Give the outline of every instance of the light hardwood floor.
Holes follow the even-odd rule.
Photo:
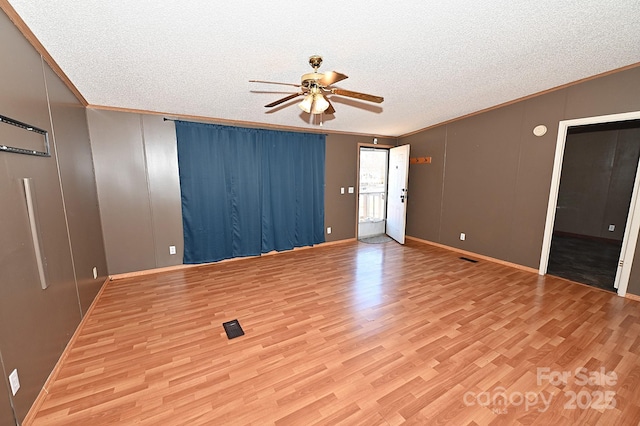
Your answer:
[[[508,425],[637,425],[640,421],[640,303],[554,277],[545,277],[482,260],[475,264],[459,259],[459,254],[409,240],[405,247],[395,243],[371,244],[352,242],[109,282],[78,335],[34,419],[33,425],[71,425],[140,424],[144,425],[337,424],[395,425],[399,424]],[[238,318],[246,335],[228,341],[221,323]]]

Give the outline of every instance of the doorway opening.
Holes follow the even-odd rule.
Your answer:
[[[614,290],[623,297],[626,293],[640,228],[640,197],[638,197],[640,182],[638,155],[633,153],[640,150],[636,127],[640,127],[640,111],[628,113],[561,121],[559,125],[557,143],[539,272],[543,275],[554,270],[553,262],[568,264],[584,275],[595,262],[594,257],[601,257],[597,260],[614,266],[615,270],[608,269],[608,276],[614,275],[613,289],[607,277],[607,289]],[[576,254],[578,245],[586,245],[594,242],[600,245],[600,254],[588,256],[579,262]],[[551,256],[551,245],[561,253],[563,243],[569,246],[564,253],[573,251],[573,258],[556,259]],[[597,142],[598,132],[620,132],[616,135],[609,134],[609,143]],[[572,157],[572,151],[585,151],[588,144],[595,146],[592,153],[579,152],[577,157]],[[586,166],[578,166],[580,155],[591,157]],[[572,138],[586,143],[572,147]],[[581,171],[564,180],[573,173],[572,167]],[[574,276],[568,278],[577,281],[586,282]],[[601,251],[608,249],[614,256]],[[622,132],[624,141],[620,143],[620,136]],[[614,247],[603,247],[604,243]],[[611,256],[617,261],[611,263]],[[621,163],[626,163],[625,167],[620,167]],[[602,267],[595,267],[601,272]],[[619,201],[606,203],[615,199]]]
[[[610,291],[615,292],[615,280],[640,154],[640,119],[620,122],[595,124],[570,127],[567,132],[553,233],[547,273]]]
[[[358,205],[356,225],[356,235],[360,241],[372,243],[388,242],[392,239],[401,244],[405,244],[406,212],[408,193],[408,178],[410,145],[395,146],[359,144],[358,149]]]
[[[386,209],[388,174],[388,162],[389,152],[387,148],[359,147],[359,175],[358,198],[358,240],[368,239],[374,242],[379,240],[389,241],[386,237]]]

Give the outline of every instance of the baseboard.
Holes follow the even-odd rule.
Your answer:
[[[109,280],[113,281],[121,279],[134,277],[165,272],[169,272],[186,269],[187,269],[208,264],[206,263],[202,264],[184,264],[176,265],[165,267],[155,268],[146,270],[136,271],[111,275]]]
[[[75,342],[86,322],[104,291],[109,280],[108,276],[101,287],[84,316],[82,318],[79,324],[55,365],[52,371],[45,382],[43,387],[30,408],[22,422],[22,426],[29,426],[33,421],[35,416],[39,411],[48,393],[48,389],[52,383],[56,380],[61,368],[69,353],[70,349]]]
[[[483,255],[469,251],[464,250],[438,243],[414,237],[410,236],[405,236],[406,239],[430,245],[465,255],[499,264],[510,267],[538,274],[538,269],[533,268],[499,259],[494,258],[489,256]]]
[[[264,253],[260,256],[251,256],[239,257],[228,259],[224,259],[216,262],[196,264],[183,264],[158,268],[111,275],[109,280],[118,280],[122,279],[166,272],[169,272],[207,265],[238,261],[257,257],[281,254],[293,251],[298,251],[323,247],[350,242],[355,242],[357,238],[351,238],[349,239],[339,240],[321,243],[312,246],[296,247],[291,250],[281,251],[273,251]]]
[[[628,299],[640,302],[640,296],[638,295],[627,293],[625,294],[625,298],[629,298]]]

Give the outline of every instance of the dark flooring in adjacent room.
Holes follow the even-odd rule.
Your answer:
[[[547,273],[574,281],[590,285],[599,288],[615,292],[614,283],[621,246],[621,242],[605,241],[586,238],[553,234]]]

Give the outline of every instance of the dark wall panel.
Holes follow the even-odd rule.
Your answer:
[[[599,237],[604,218],[608,192],[611,182],[611,176],[616,153],[617,131],[608,131],[604,132],[591,132],[568,135],[566,145],[559,191],[554,230],[583,235]]]
[[[554,230],[595,237],[612,239],[622,241],[624,233],[638,161],[638,154],[640,150],[640,129],[611,129],[595,130],[587,132],[574,133],[567,136],[556,218]],[[614,231],[608,231],[609,225],[615,225]]]
[[[356,207],[357,203],[355,189],[357,182],[357,173],[358,139],[351,136],[345,135],[328,135],[326,141],[325,202],[325,233],[326,241],[332,241],[355,238],[356,220]],[[354,194],[349,194],[347,188],[350,186],[354,187]],[[326,227],[332,227],[332,234],[326,235]],[[340,193],[340,187],[345,187],[345,194]]]
[[[29,119],[27,123],[46,130],[50,130],[50,123],[49,112],[47,107],[45,83],[43,74],[41,58],[29,43],[22,35],[4,13],[0,10],[0,17],[1,21],[0,32],[0,56],[3,60],[1,71],[2,80],[0,84],[0,101],[2,105],[1,114],[23,122]],[[4,124],[0,124],[0,129],[13,129]],[[1,136],[4,130],[0,130]]]
[[[142,123],[148,182],[155,250],[156,266],[161,267],[182,264],[183,256],[183,238],[182,217],[175,128],[173,121],[164,121],[162,116],[150,115],[142,115]],[[176,246],[176,255],[170,254],[169,249],[170,245]]]
[[[91,138],[101,216],[107,261],[108,274],[115,274],[156,268],[156,263],[149,189],[147,179],[140,115],[117,112],[87,109],[87,116]]]
[[[8,384],[5,384],[6,380],[5,378],[0,385],[0,424],[5,425],[12,425],[16,424],[11,422],[14,420],[14,414],[11,406],[8,388]],[[1,368],[0,372],[2,372]]]
[[[410,164],[409,171],[409,197],[407,203],[407,235],[431,241],[440,241],[440,232],[442,208],[443,182],[445,171],[446,126],[442,126],[407,137],[402,140],[402,144],[410,144],[410,154],[411,158],[420,157],[431,157],[431,164]]]
[[[513,217],[513,206],[515,198],[521,124],[524,116],[524,106],[520,103],[453,123],[447,126],[446,162],[445,166],[441,238],[443,244],[507,260],[509,256],[510,225]],[[466,233],[466,241],[459,240],[460,233]]]
[[[5,371],[18,370],[21,388],[12,399],[18,420],[22,420],[39,392],[80,321],[81,310],[73,266],[71,239],[68,231],[58,163],[67,163],[66,155],[76,155],[70,151],[87,152],[89,142],[86,136],[86,123],[82,113],[71,113],[62,109],[60,103],[69,103],[77,108],[77,101],[61,95],[61,83],[48,69],[40,56],[22,36],[4,13],[0,13],[0,57],[9,58],[0,69],[0,110],[5,115],[47,130],[50,136],[51,157],[38,157],[0,152],[0,203],[4,225],[0,229],[0,345]],[[22,177],[32,179],[36,208],[37,234],[40,240],[46,280],[49,286],[45,291],[41,289],[36,264],[36,256],[29,227]],[[74,173],[70,171],[66,176],[69,200],[80,199],[84,194],[75,192],[84,182],[73,182]],[[77,125],[84,129],[84,138],[78,141],[72,150],[67,149],[67,137],[73,138],[70,128]],[[75,249],[78,254],[86,251],[95,253],[96,262],[105,256],[99,245],[95,250],[80,243]],[[49,105],[45,83],[45,73],[48,77],[49,88],[56,105]],[[3,412],[0,423],[13,423],[13,416],[8,417]],[[99,220],[94,206],[93,214],[88,221],[95,223]],[[80,177],[90,183],[94,180],[90,172]],[[86,295],[85,302],[90,304],[91,295]],[[61,133],[54,134],[57,122]],[[68,210],[76,211],[71,202]],[[53,125],[49,116],[52,107]],[[74,217],[69,223],[78,223]]]
[[[562,115],[567,94],[564,90],[548,93],[543,97],[536,97],[526,101],[521,133],[517,172],[515,177],[516,185],[515,197],[513,201],[513,213],[510,224],[509,256],[508,261],[537,269],[539,264],[548,203],[558,126],[557,117]],[[533,135],[533,129],[539,125],[546,125],[547,133],[540,137]]]
[[[622,129],[617,132],[617,141],[615,158],[610,183],[606,207],[604,213],[604,217],[600,229],[600,237],[616,239],[622,241],[624,236],[625,227],[628,216],[632,192],[638,165],[638,160],[640,152],[640,128],[633,129]],[[609,224],[615,224],[615,230],[611,232],[607,230]]]
[[[567,100],[564,117],[559,117],[557,121],[561,120],[615,114],[640,110],[640,83],[640,66],[632,69],[591,80],[566,88],[567,94]]]
[[[92,157],[85,109],[46,63],[45,72],[59,162],[59,167],[74,262],[75,274],[82,311],[86,312],[107,277],[107,271]],[[97,269],[97,279],[93,277],[93,267]]]

